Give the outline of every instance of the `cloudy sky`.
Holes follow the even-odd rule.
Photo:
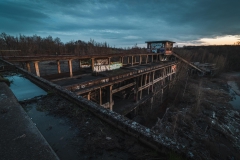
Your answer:
[[[146,46],[144,41],[153,40],[169,40],[176,41],[178,46],[192,44],[196,45],[201,44],[232,44],[240,39],[240,0],[117,0],[27,0],[0,0],[0,32],[4,32],[11,35],[16,36],[20,34],[46,36],[51,35],[53,38],[58,37],[64,42],[72,40],[79,40],[88,41],[92,39],[99,42],[106,42],[115,47],[130,47],[136,44],[141,47]]]

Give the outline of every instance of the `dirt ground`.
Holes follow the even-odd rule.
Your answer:
[[[229,87],[226,82],[233,78],[237,83],[240,79],[240,77],[236,76],[232,77],[228,75],[224,74],[216,78],[202,77],[188,77],[174,89],[170,92],[169,96],[173,101],[168,104],[165,115],[161,119],[159,118],[157,123],[151,128],[160,134],[162,134],[171,139],[182,144],[186,154],[194,159],[212,159],[221,160],[240,159],[240,137],[239,133],[240,125],[240,117],[239,110],[234,109],[229,102],[232,98],[229,94]]]

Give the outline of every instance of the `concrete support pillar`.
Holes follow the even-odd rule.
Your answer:
[[[60,62],[61,61],[57,60],[57,65],[58,73],[60,74],[61,73]]]
[[[94,58],[91,58],[91,63],[92,71],[94,71],[94,65],[95,61],[94,63]]]
[[[119,60],[119,62],[122,63],[123,56],[122,58],[120,55]]]
[[[28,62],[26,62],[27,71],[30,72],[31,72],[30,63]]]
[[[109,103],[109,108],[112,112],[113,106],[112,93],[112,85],[106,87],[107,89],[107,99]]]
[[[129,64],[129,55],[127,58],[127,64]]]
[[[143,84],[143,75],[141,75],[140,86],[140,88]],[[141,101],[142,97],[142,89],[140,92],[140,98],[139,98]]]
[[[139,94],[139,90],[138,92],[139,86],[139,77],[136,77],[135,80],[136,83],[134,92],[135,102],[138,102],[139,98],[138,100],[139,96],[138,98]]]
[[[40,77],[40,73],[39,68],[38,61],[35,61],[34,63],[35,71],[37,76]]]
[[[154,80],[155,72],[154,70],[152,73],[152,87],[151,85],[152,89],[153,94],[154,92],[154,82],[153,84]]]
[[[111,65],[111,57],[108,57],[108,64]]]
[[[87,99],[90,100],[91,100],[91,92],[88,92]]]
[[[148,55],[146,55],[146,65],[148,62]]]
[[[139,60],[139,64],[143,63],[142,62],[142,56],[140,54]]]
[[[131,64],[133,67],[133,55],[131,58]]]
[[[124,57],[121,57],[121,63],[124,64]]]
[[[161,103],[163,103],[163,89],[161,89]]]
[[[150,81],[151,78],[151,73],[146,74],[148,75],[148,76],[147,80],[148,78],[147,83],[150,84],[151,80]],[[150,85],[148,88],[148,95],[150,92]]]
[[[151,110],[153,106],[153,96],[150,101],[151,105]]]
[[[70,77],[74,76],[73,75],[72,70],[72,60],[68,60],[68,64]]]
[[[82,67],[81,58],[79,61],[79,69],[83,68]]]
[[[99,92],[99,105],[102,105],[102,89],[100,87]]]

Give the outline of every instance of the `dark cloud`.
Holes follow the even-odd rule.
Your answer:
[[[121,0],[117,1],[109,0],[50,0],[21,1],[15,0],[3,0],[0,4],[0,19],[2,23],[0,30],[9,34],[14,33],[21,33],[47,35],[57,36],[61,38],[65,41],[81,39],[86,41],[92,38],[96,40],[109,42],[110,44],[118,46],[137,43],[142,44],[147,40],[171,39],[178,42],[197,43],[199,39],[228,35],[240,35],[240,23],[239,19],[240,15],[238,8],[240,5],[240,1],[236,0],[230,0],[226,1],[202,0],[197,1],[187,0],[182,1],[176,0],[165,1],[161,0]]]

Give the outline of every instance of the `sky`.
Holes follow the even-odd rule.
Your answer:
[[[145,41],[156,40],[168,40],[175,41],[177,46],[190,45],[216,45],[233,44],[240,40],[240,0],[149,0],[58,0],[0,0],[0,33],[4,32],[13,36],[17,36],[21,34],[30,36],[35,35],[46,37],[50,35],[54,38],[59,37],[64,43],[73,40],[89,41],[91,38],[98,42],[106,42],[113,47],[131,47],[137,44],[140,47],[146,47]]]

